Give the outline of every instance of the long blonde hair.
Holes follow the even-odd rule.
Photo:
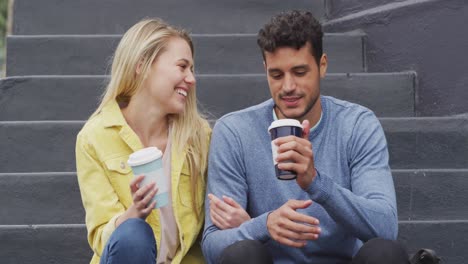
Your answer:
[[[171,38],[178,37],[187,41],[194,57],[194,49],[192,40],[186,31],[171,26],[159,19],[144,19],[133,26],[124,34],[115,52],[112,64],[111,77],[104,93],[100,104],[93,115],[99,113],[106,104],[114,100],[124,104],[129,102],[131,98],[141,86],[150,69],[151,65],[166,48]],[[185,150],[187,154],[186,160],[191,174],[191,193],[193,209],[198,219],[198,213],[196,209],[203,201],[199,200],[197,194],[199,181],[204,182],[207,168],[208,142],[208,122],[201,115],[198,110],[195,89],[187,95],[185,108],[183,113],[170,115],[169,119],[171,142],[179,153]],[[141,73],[136,75],[136,66],[140,67]]]

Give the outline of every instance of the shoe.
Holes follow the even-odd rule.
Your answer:
[[[437,256],[435,251],[430,249],[421,249],[411,258],[410,263],[413,264],[439,264],[440,260],[441,259]]]

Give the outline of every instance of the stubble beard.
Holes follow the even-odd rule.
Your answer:
[[[315,105],[319,99],[321,95],[317,95],[319,96],[314,97],[307,105],[303,112],[301,114],[297,115],[289,115],[291,116],[286,115],[284,111],[275,103],[275,105],[274,107],[278,109],[285,118],[291,119],[302,120],[311,110]]]

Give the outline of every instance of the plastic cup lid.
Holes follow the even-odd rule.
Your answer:
[[[288,126],[293,126],[300,127],[302,130],[302,126],[298,120],[294,119],[280,119],[272,122],[268,129],[268,131],[269,131],[274,128]]]
[[[145,164],[153,161],[161,157],[162,157],[163,153],[156,147],[149,147],[137,151],[133,153],[129,156],[128,162],[127,162],[129,166],[137,166]]]

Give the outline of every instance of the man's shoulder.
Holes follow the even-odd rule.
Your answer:
[[[371,127],[380,126],[380,123],[373,111],[368,108],[358,104],[328,96],[322,96],[322,106],[326,116],[325,121],[329,127],[333,127],[341,130],[342,133],[351,135],[355,131],[361,132]]]
[[[329,96],[322,96],[322,105],[332,117],[332,119],[336,119],[341,117],[349,121],[353,122],[360,118],[364,116],[370,116],[375,117],[374,112],[370,109],[366,107],[359,104],[343,100]]]
[[[367,112],[371,112],[373,111],[366,107],[356,103],[344,100],[329,96],[322,96],[322,102],[326,102],[324,103],[329,107],[331,111],[344,112],[353,113],[351,112],[360,113]]]

